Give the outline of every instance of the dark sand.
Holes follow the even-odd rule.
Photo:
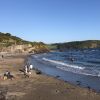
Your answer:
[[[1,75],[0,82],[0,91],[4,91],[3,95],[5,96],[7,100],[100,100],[100,94],[95,92],[96,91],[90,90],[92,89],[80,88],[79,86],[75,86],[60,80],[56,79],[52,77],[47,76],[40,74],[42,75],[37,75],[33,69],[32,74],[30,77],[31,78],[25,78],[23,74],[19,72],[19,69],[23,67],[25,62],[26,56],[20,55],[21,56],[8,57],[3,60],[0,61],[0,77]],[[15,77],[15,79],[11,80],[3,80],[2,77],[3,73],[7,70],[11,71],[11,72]],[[1,98],[0,100],[2,100]]]

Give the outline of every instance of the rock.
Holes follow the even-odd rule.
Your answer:
[[[76,81],[77,83],[77,85],[81,85],[81,82],[80,81]]]
[[[42,72],[40,70],[36,69],[36,74],[42,74]]]
[[[57,75],[56,78],[59,78],[61,76]]]

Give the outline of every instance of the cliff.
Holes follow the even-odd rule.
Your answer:
[[[26,41],[18,37],[14,36],[13,36],[9,33],[4,33],[0,32],[0,52],[4,52],[15,53],[25,53],[23,52],[28,53],[36,53],[49,52],[49,50],[45,44],[41,42],[34,42]]]

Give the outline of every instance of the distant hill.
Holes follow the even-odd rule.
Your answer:
[[[55,44],[47,44],[47,47],[51,50],[57,50],[57,45]]]
[[[81,49],[94,48],[100,48],[100,40],[89,40],[85,41],[75,41],[71,42],[61,43],[51,44],[56,47],[56,49],[63,51],[65,50],[72,49]]]
[[[6,51],[4,52],[9,51],[10,52],[11,51],[16,51],[16,52],[20,51],[23,52],[21,51],[25,52],[23,51],[33,52],[33,51],[37,53],[39,53],[49,51],[49,50],[46,45],[42,42],[32,42],[24,40],[18,37],[14,36],[9,33],[4,33],[0,32],[0,51],[2,52]],[[12,49],[13,47],[13,50]]]

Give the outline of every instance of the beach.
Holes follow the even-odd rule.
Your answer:
[[[32,73],[29,78],[25,78],[24,74],[19,71],[19,69],[22,69],[26,63],[27,55],[18,55],[14,56],[4,57],[4,58],[0,60],[0,94],[0,100],[100,100],[100,93],[98,93],[88,87],[89,88],[84,88],[80,87],[77,85],[73,85],[58,79],[54,77],[49,76],[42,74],[36,74],[36,71],[34,70],[32,70]],[[14,77],[14,79],[12,80],[6,79],[8,80],[3,80],[2,75],[3,77],[4,72],[7,71],[7,70],[11,72],[11,73]],[[2,96],[1,94],[2,91]]]

